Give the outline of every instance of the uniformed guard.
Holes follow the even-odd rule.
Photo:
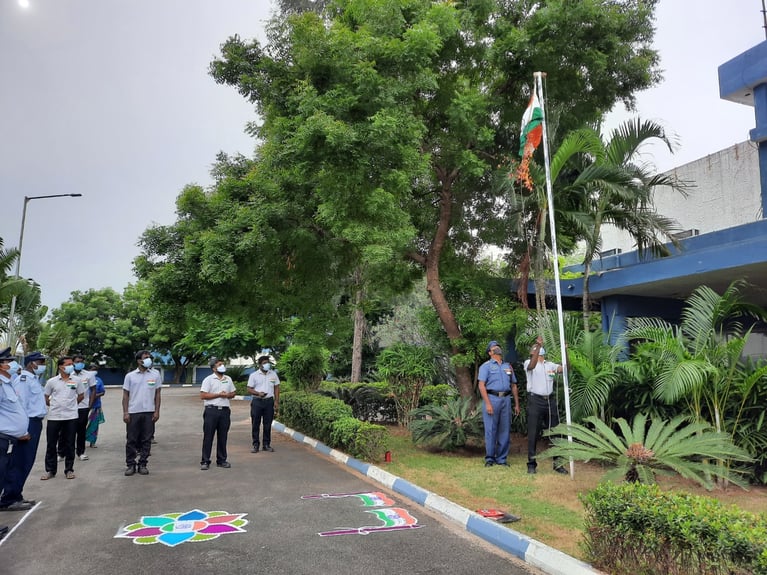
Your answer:
[[[519,416],[520,410],[518,395],[517,380],[510,364],[504,361],[502,355],[502,349],[496,341],[490,341],[485,349],[490,358],[480,366],[478,374],[478,385],[483,404],[483,420],[485,435],[485,445],[486,449],[485,466],[490,467],[497,465],[508,467],[507,459],[510,447],[511,416],[511,395],[514,400],[514,414]]]
[[[2,487],[2,497],[0,497],[0,511],[15,511],[29,509],[34,505],[35,501],[23,499],[23,488],[34,464],[43,426],[43,421],[47,412],[42,386],[39,379],[45,372],[45,356],[39,352],[35,352],[24,357],[24,370],[12,380],[11,384],[26,412],[28,419],[28,432],[31,438],[27,441],[22,441],[17,444],[8,474]]]
[[[9,348],[0,351],[0,484],[5,484],[6,477],[12,463],[14,451],[21,440],[25,441],[29,439],[29,435],[27,431],[28,423],[28,418],[20,400],[11,384],[11,363],[14,359]],[[0,530],[0,538],[7,534],[8,528],[3,526]]]
[[[275,451],[271,445],[271,427],[274,418],[279,409],[279,389],[280,381],[275,371],[271,369],[270,357],[266,354],[257,358],[258,369],[249,376],[247,386],[248,392],[252,396],[251,409],[252,444],[251,453],[258,453],[261,446],[259,437],[263,421],[263,451],[271,452]]]

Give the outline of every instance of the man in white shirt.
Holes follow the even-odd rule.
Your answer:
[[[75,475],[73,469],[75,454],[75,434],[78,416],[77,404],[83,399],[85,391],[85,385],[81,379],[75,379],[71,377],[74,372],[73,358],[67,356],[61,356],[57,362],[58,374],[48,380],[44,389],[45,401],[49,409],[46,430],[45,474],[41,477],[42,481],[52,479],[57,474],[57,445],[61,442],[64,447],[64,466],[66,479],[73,479]]]
[[[271,426],[275,415],[278,411],[279,405],[279,388],[280,382],[276,373],[271,369],[270,358],[266,354],[257,358],[258,369],[249,376],[247,385],[248,391],[251,396],[252,444],[251,453],[258,453],[260,446],[259,438],[261,425],[263,421],[263,451],[271,452],[275,451],[271,445]]]
[[[528,456],[527,472],[534,475],[537,471],[536,452],[536,444],[540,424],[544,423],[549,430],[559,424],[558,406],[554,392],[555,378],[557,373],[562,373],[564,369],[562,365],[551,362],[545,360],[545,350],[542,346],[542,339],[540,335],[531,350],[531,357],[523,363],[526,371],[528,404],[527,412]],[[563,474],[568,473],[559,461],[555,460],[553,466],[555,472]]]
[[[230,377],[225,374],[226,369],[224,362],[213,356],[208,363],[214,372],[205,378],[201,384],[200,397],[204,401],[203,424],[203,438],[201,464],[201,470],[208,470],[210,466],[212,446],[214,435],[216,436],[216,466],[224,468],[230,468],[231,464],[227,460],[227,439],[231,422],[230,401],[235,395],[235,387]]]

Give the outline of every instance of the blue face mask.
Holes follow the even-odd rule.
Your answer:
[[[44,365],[40,365],[35,368],[34,373],[39,376],[40,375],[44,374],[46,370],[46,366]]]
[[[74,371],[74,365],[68,365],[66,366],[65,366],[64,370],[67,375],[71,375]]]
[[[153,360],[150,358],[144,358],[142,361],[142,365],[147,369],[151,368],[153,363]]]
[[[17,361],[13,360],[10,364],[8,370],[11,374],[14,374],[18,372],[20,366]]]
[[[217,373],[222,373],[222,374],[226,372],[226,367],[223,365],[221,365],[216,368]]]
[[[271,366],[269,362],[266,362],[261,365],[261,369],[264,371],[269,371]]]
[[[74,367],[75,371],[80,371],[84,369],[85,365],[83,362],[78,362],[74,364]]]

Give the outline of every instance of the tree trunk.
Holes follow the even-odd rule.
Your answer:
[[[442,169],[436,169],[437,173],[442,183],[439,200],[440,211],[438,225],[425,258],[422,254],[411,254],[412,259],[424,266],[426,275],[426,287],[433,306],[450,342],[450,352],[452,356],[459,355],[462,351],[459,344],[462,338],[462,333],[441,287],[439,265],[442,252],[446,243],[451,225],[452,205],[453,201],[451,187],[457,175],[456,170],[447,176]],[[461,397],[472,397],[474,392],[470,369],[464,366],[456,366],[456,382]]]
[[[589,287],[589,277],[591,269],[591,260],[587,259],[584,263],[583,291],[582,298],[582,305],[584,328],[585,333],[589,331],[590,306]]]
[[[351,368],[351,383],[357,383],[361,381],[362,375],[362,355],[363,339],[366,327],[363,306],[364,292],[361,288],[357,290],[355,298],[353,340]]]

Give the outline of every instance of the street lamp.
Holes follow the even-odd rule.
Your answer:
[[[63,197],[82,197],[81,193],[74,193],[72,194],[59,194],[36,196],[25,196],[24,200],[22,217],[18,247],[18,255],[16,260],[15,273],[16,280],[20,280],[20,266],[27,208],[27,204],[32,200]],[[8,341],[12,348],[11,353],[16,356],[17,343],[15,340],[14,328],[15,322],[15,309],[17,300],[17,296],[13,294],[8,321]]]

